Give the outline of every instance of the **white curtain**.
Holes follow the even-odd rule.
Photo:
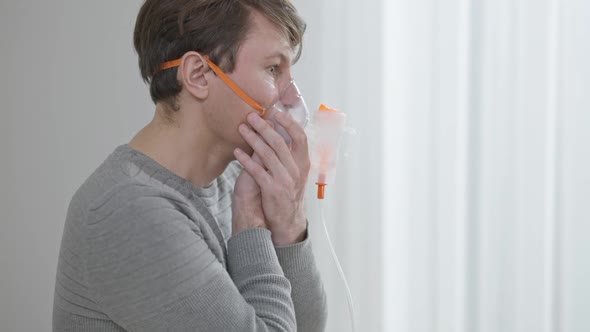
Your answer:
[[[323,101],[348,113],[350,124],[358,133],[348,139],[347,157],[341,159],[335,185],[328,187],[325,205],[327,223],[354,295],[358,331],[438,331],[469,332],[590,331],[590,258],[590,188],[590,0],[453,0],[309,1],[294,1],[309,23],[305,48],[297,74],[303,90],[312,106]],[[310,199],[313,237],[330,299],[329,331],[349,331],[345,292],[328,252],[318,219],[317,203]]]

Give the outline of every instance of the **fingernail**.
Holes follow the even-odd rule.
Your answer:
[[[240,131],[246,133],[247,131],[248,133],[250,129],[249,128],[246,124],[240,124],[239,129]]]
[[[262,120],[259,115],[253,112],[252,113],[248,115],[248,120],[249,122],[254,124],[257,123]]]

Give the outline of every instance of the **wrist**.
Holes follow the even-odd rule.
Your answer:
[[[293,227],[287,230],[277,231],[273,231],[271,236],[273,243],[275,247],[284,246],[295,244],[304,241],[307,237],[307,224],[303,222],[303,226]]]
[[[264,219],[256,217],[238,216],[234,215],[232,222],[232,234],[236,234],[242,231],[254,228],[261,228],[268,229]]]

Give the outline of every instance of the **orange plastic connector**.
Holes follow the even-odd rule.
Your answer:
[[[325,195],[325,186],[328,184],[324,183],[316,182],[318,183],[316,183],[318,187],[317,196],[318,199],[324,199]]]
[[[319,111],[338,112],[337,111],[339,110],[332,108],[331,108],[323,104],[320,104]]]

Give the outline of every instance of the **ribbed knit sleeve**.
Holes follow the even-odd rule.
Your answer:
[[[324,331],[327,320],[327,298],[313,254],[311,240],[309,236],[303,241],[296,244],[276,248],[277,255],[285,275],[290,281],[292,289],[292,298],[294,303],[297,321],[297,331],[308,332],[319,332]]]

